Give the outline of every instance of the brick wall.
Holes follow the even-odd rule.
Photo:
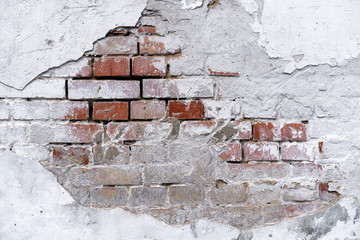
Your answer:
[[[224,91],[226,78],[237,77],[239,73],[216,71],[209,68],[206,76],[174,76],[169,61],[179,57],[181,49],[171,38],[160,35],[154,26],[141,26],[137,28],[124,28],[116,29],[94,44],[94,49],[76,62],[69,63],[43,74],[40,79],[32,83],[21,93],[9,90],[1,94],[3,98],[0,102],[0,145],[18,153],[26,152],[28,156],[32,156],[58,177],[58,181],[83,205],[95,208],[110,208],[121,207],[132,212],[150,214],[170,224],[180,224],[201,218],[206,218],[230,224],[237,227],[246,228],[312,212],[332,204],[338,197],[337,192],[329,192],[328,183],[335,179],[342,179],[337,165],[314,162],[314,158],[322,148],[322,144],[309,138],[307,122],[283,120],[271,111],[266,115],[251,108],[242,109],[240,101],[241,94]]]

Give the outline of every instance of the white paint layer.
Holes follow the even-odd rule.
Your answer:
[[[109,30],[118,26],[132,26],[136,24],[146,4],[146,0],[129,0],[123,1],[101,0],[36,0],[25,1],[5,0],[0,2],[0,6],[2,10],[0,17],[1,28],[0,43],[1,54],[0,61],[0,81],[5,84],[18,89],[22,89],[32,80],[41,73],[49,69],[60,65],[69,60],[75,60],[79,58],[87,51],[92,49],[92,43],[96,40],[104,36]]]

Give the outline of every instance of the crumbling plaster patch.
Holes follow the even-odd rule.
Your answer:
[[[138,20],[146,4],[147,0],[129,0],[123,1],[101,0],[34,0],[24,1],[5,0],[0,3],[2,11],[0,18],[2,33],[0,36],[0,47],[1,51],[0,66],[0,82],[11,87],[18,89],[23,89],[28,83],[34,79],[41,73],[53,67],[59,66],[65,62],[78,59],[87,51],[92,49],[93,41],[102,37],[111,29],[120,26],[134,26]]]

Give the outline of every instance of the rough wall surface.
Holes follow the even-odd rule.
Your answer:
[[[90,34],[76,43],[84,56],[77,61],[65,62],[79,56],[62,51],[63,57],[54,62],[38,63],[45,70],[32,69],[33,75],[26,75],[27,67],[20,69],[21,78],[8,78],[6,74],[1,76],[2,85],[0,95],[0,144],[3,182],[12,181],[0,189],[1,213],[0,231],[1,239],[46,238],[55,230],[60,236],[75,239],[250,239],[358,239],[360,234],[359,211],[359,132],[357,128],[359,113],[358,69],[359,33],[356,26],[357,11],[360,7],[355,1],[311,2],[244,0],[235,1],[205,0],[160,1],[149,0],[140,18],[123,23],[111,18],[97,31],[105,33],[100,40]],[[135,0],[126,7],[119,4],[119,11],[99,1],[96,8],[104,8],[116,17],[118,11],[133,16],[145,7]],[[133,226],[137,220],[140,228],[117,228],[122,220]],[[41,220],[49,231],[44,233],[34,226]],[[336,21],[328,15],[334,12],[343,17]],[[93,50],[85,52],[89,48],[83,41],[94,42]],[[343,34],[334,34],[340,28]],[[40,59],[43,53],[34,53]],[[28,84],[23,90],[14,90]],[[65,50],[71,45],[63,44]],[[55,216],[61,212],[61,219]]]

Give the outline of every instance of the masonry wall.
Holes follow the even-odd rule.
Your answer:
[[[295,64],[285,58],[274,57],[257,43],[259,35],[249,27],[260,19],[260,11],[265,5],[258,2],[256,11],[247,2],[202,1],[167,3],[150,0],[135,27],[123,26],[108,30],[106,36],[95,41],[92,50],[85,52],[81,58],[43,72],[21,91],[0,85],[0,151],[27,157],[40,164],[55,176],[57,181],[82,208],[100,211],[120,208],[135,214],[151,216],[171,226],[191,224],[203,219],[233,227],[242,231],[236,236],[240,239],[249,239],[261,231],[251,229],[297,218],[299,229],[289,231],[302,239],[326,237],[337,224],[327,222],[322,214],[321,226],[306,220],[306,216],[317,216],[331,210],[337,217],[333,221],[353,222],[352,229],[341,232],[342,237],[359,234],[357,215],[345,214],[336,208],[345,199],[355,196],[353,206],[358,206],[357,141],[358,92],[356,87],[358,75],[358,60],[354,58],[344,65],[331,66],[321,63],[309,63],[317,66],[302,66],[301,61],[312,61],[296,53]],[[283,227],[275,225],[272,231]]]

